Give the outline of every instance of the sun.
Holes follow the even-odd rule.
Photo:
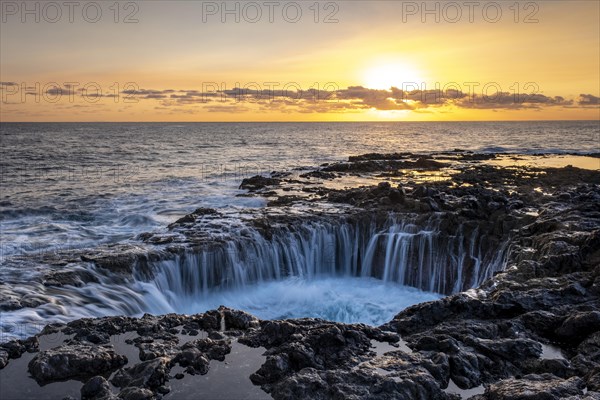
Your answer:
[[[374,66],[366,70],[364,74],[364,84],[367,88],[376,89],[389,89],[393,86],[401,89],[405,86],[409,85],[414,88],[414,85],[420,86],[424,81],[421,73],[414,67],[406,63],[402,63],[398,62]]]

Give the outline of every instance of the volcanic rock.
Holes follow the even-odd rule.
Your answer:
[[[36,357],[31,360],[28,366],[29,371],[38,383],[46,383],[73,378],[85,378],[96,374],[114,370],[127,363],[127,357],[117,354],[112,346],[99,346],[91,345],[77,344],[75,345],[66,345],[40,352]]]

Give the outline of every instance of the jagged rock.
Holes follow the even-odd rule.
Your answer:
[[[164,384],[168,379],[169,373],[171,366],[171,359],[164,357],[161,357],[142,362],[131,367],[120,369],[110,381],[116,386],[122,388],[133,386],[137,387],[152,388],[156,388]]]
[[[4,350],[0,350],[0,369],[4,368],[8,363],[8,359],[9,357],[8,352]]]
[[[561,400],[571,396],[583,395],[584,382],[579,378],[571,378],[567,380],[561,379],[549,374],[542,375],[527,375],[520,379],[507,379],[491,385],[486,389],[484,394],[476,397],[477,400],[539,400],[543,399],[552,400]]]
[[[561,326],[556,330],[556,334],[562,338],[574,341],[581,340],[600,329],[600,311],[592,311],[588,312],[581,312],[571,316],[565,320]]]
[[[89,271],[83,270],[75,270],[71,271],[54,271],[45,275],[43,283],[46,286],[61,286],[68,285],[78,287],[84,286],[86,284],[92,282],[98,282],[97,278],[94,274]]]
[[[597,367],[590,371],[586,377],[586,386],[589,391],[600,392],[600,367]]]
[[[534,311],[523,314],[520,318],[528,329],[543,337],[550,338],[554,338],[556,329],[561,325],[564,318],[557,315],[549,311]]]
[[[448,164],[433,160],[433,159],[425,157],[421,157],[417,159],[417,160],[414,164],[415,168],[430,169],[437,169],[442,168],[448,166]]]
[[[595,333],[580,343],[576,349],[576,355],[570,359],[573,364],[579,371],[582,375],[586,375],[598,367],[600,367],[600,333]]]
[[[531,374],[550,374],[565,379],[577,375],[577,371],[567,359],[530,359],[523,362],[523,370]]]
[[[241,189],[245,189],[251,191],[256,191],[264,188],[270,186],[275,186],[281,183],[281,179],[270,178],[258,175],[257,175],[250,178],[246,178],[242,180],[242,182],[239,187]]]
[[[444,400],[459,399],[456,395],[450,395],[441,390],[433,377],[426,371],[413,371],[406,373],[399,372],[393,375],[387,376],[380,375],[373,371],[361,369],[351,371],[334,369],[325,371],[320,371],[313,368],[305,368],[295,375],[287,378],[270,387],[270,394],[276,399],[322,399],[371,398],[395,400],[434,399]]]
[[[83,261],[95,263],[98,267],[115,272],[130,275],[134,264],[138,260],[138,255],[132,252],[128,251],[121,253],[114,253],[104,252],[84,254],[81,255],[81,260]]]
[[[303,197],[295,195],[289,195],[285,196],[280,196],[278,197],[274,200],[269,201],[267,204],[268,207],[288,206],[299,201],[303,200]]]
[[[257,328],[259,325],[259,320],[254,316],[245,312],[237,310],[233,310],[228,308],[223,307],[218,310],[222,312],[222,314],[225,320],[225,325],[226,329],[237,329],[246,330],[250,328]]]
[[[225,355],[230,353],[231,349],[231,342],[228,340],[213,340],[209,338],[199,339],[191,341],[187,343],[180,348],[183,350],[192,349],[196,349],[203,353],[210,359],[221,361],[225,360]]]
[[[174,359],[174,362],[179,364],[181,366],[186,368],[186,372],[192,375],[198,374],[202,375],[207,373],[209,368],[209,360],[207,356],[198,349],[193,347],[187,347],[180,352]]]
[[[163,395],[170,393],[171,389],[169,387],[165,386],[160,386],[155,390],[159,393]]]
[[[35,336],[24,340],[15,340],[0,344],[0,351],[3,351],[7,353],[8,357],[7,359],[13,359],[18,358],[25,352],[35,352],[39,350],[39,339]]]
[[[41,352],[34,358],[30,362],[28,366],[29,371],[38,383],[44,383],[73,378],[84,378],[100,373],[114,370],[127,363],[127,358],[116,353],[113,346],[101,346],[79,344],[75,345],[65,345]]]
[[[86,382],[81,389],[81,400],[108,400],[113,398],[109,383],[104,377],[100,376],[95,376]]]
[[[164,343],[153,342],[151,343],[140,343],[136,345],[139,347],[139,357],[141,361],[146,361],[161,357],[171,357],[175,355],[177,351],[176,344],[177,343],[168,341]]]
[[[193,214],[198,216],[213,215],[217,215],[220,213],[216,210],[211,208],[202,207],[197,209],[193,212]]]
[[[350,156],[348,159],[349,162],[354,162],[370,160],[399,160],[408,158],[413,155],[410,153],[390,153],[386,154],[378,153],[370,153],[356,156]]]
[[[150,390],[145,388],[135,387],[127,387],[120,392],[117,398],[120,400],[154,400],[158,397]]]
[[[319,370],[329,370],[333,368],[342,368],[346,365],[355,365],[370,353],[370,338],[377,336],[378,330],[361,326],[345,326],[341,324],[323,323],[313,320],[307,319],[292,323],[285,321],[266,321],[261,327],[261,331],[251,333],[244,339],[252,344],[264,346],[268,348],[266,361],[257,372],[251,375],[250,379],[256,384],[266,385],[269,391],[273,384],[289,376],[293,377],[307,368],[313,368]]]
[[[188,214],[176,220],[174,224],[171,226],[180,225],[178,224],[192,223],[196,221],[195,215],[193,214]]]
[[[335,173],[322,171],[323,170],[315,170],[317,171],[313,171],[299,175],[300,177],[305,178],[313,178],[327,180],[335,179],[337,176]]]
[[[210,208],[206,208],[202,207],[197,209],[192,213],[186,215],[180,218],[173,223],[168,226],[169,229],[173,229],[173,228],[182,224],[194,223],[198,217],[209,215],[217,215],[220,213],[214,209]],[[165,239],[168,243],[174,239],[170,237]],[[143,238],[145,240],[149,240],[152,236],[148,236]],[[155,243],[158,241],[154,240],[153,242]],[[164,242],[164,240],[160,242]]]

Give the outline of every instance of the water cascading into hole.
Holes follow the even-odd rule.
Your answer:
[[[242,292],[250,287],[292,278],[310,281],[333,277],[346,278],[371,278],[445,295],[475,287],[503,267],[505,248],[501,241],[480,231],[479,227],[465,224],[458,225],[453,232],[440,230],[440,219],[433,218],[420,226],[413,221],[398,221],[391,219],[379,225],[372,221],[360,221],[356,223],[310,222],[298,227],[279,228],[269,240],[255,230],[251,235],[211,249],[177,256],[170,260],[157,262],[150,266],[155,272],[154,283],[160,292],[165,293],[176,309],[223,290]]]
[[[387,322],[402,309],[414,304],[432,300],[477,286],[503,267],[509,238],[491,234],[492,227],[483,222],[474,223],[450,221],[441,216],[434,216],[426,220],[388,218],[383,221],[364,219],[340,222],[332,221],[308,221],[301,224],[274,228],[268,236],[251,229],[231,240],[219,240],[205,247],[176,255],[170,254],[159,261],[140,261],[135,265],[133,276],[113,274],[89,264],[87,272],[95,274],[97,283],[91,282],[83,286],[39,287],[35,290],[44,291],[54,299],[35,308],[27,308],[1,314],[0,326],[19,326],[23,329],[13,337],[25,337],[40,330],[43,325],[52,322],[64,322],[83,317],[178,313],[191,314],[217,308],[221,304],[246,311],[264,319],[316,317],[344,322],[361,322],[377,325]]]

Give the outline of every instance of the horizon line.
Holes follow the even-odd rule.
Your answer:
[[[349,121],[322,120],[310,121],[296,121],[292,120],[286,121],[273,121],[269,120],[261,121],[0,121],[0,124],[7,123],[74,123],[72,124],[81,123],[173,123],[182,124],[205,123],[287,123],[400,123],[404,122],[419,123],[442,123],[465,122],[592,122],[594,121],[600,123],[600,118],[596,119],[542,119],[520,120],[444,120],[434,121],[412,120],[371,120]]]

